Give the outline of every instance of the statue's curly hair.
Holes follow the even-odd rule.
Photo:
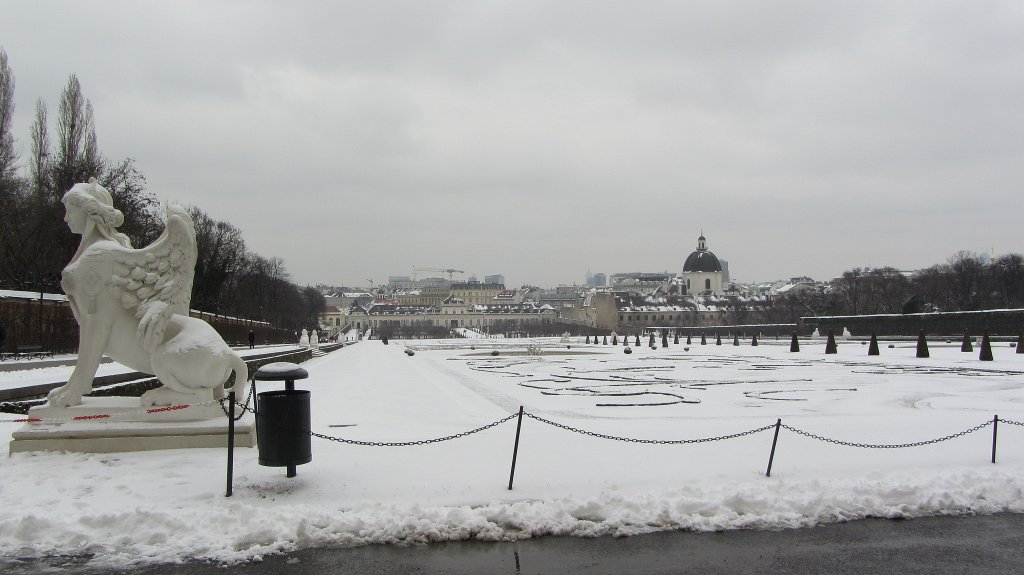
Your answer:
[[[88,184],[76,184],[62,197],[62,202],[66,205],[71,205],[84,211],[94,223],[98,232],[105,238],[116,242],[125,247],[131,247],[130,241],[127,236],[116,229],[124,223],[124,216],[121,211],[113,207],[113,198],[107,189],[100,186],[93,177]]]

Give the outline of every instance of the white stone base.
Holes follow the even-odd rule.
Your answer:
[[[228,420],[218,404],[146,414],[139,404],[139,398],[111,397],[83,398],[83,405],[66,408],[41,406],[30,409],[28,417],[48,420],[37,423],[27,423],[13,433],[13,439],[10,443],[10,453],[45,450],[102,453],[166,449],[209,447],[227,448],[228,439]],[[256,443],[254,419],[251,413],[246,413],[235,425],[235,447],[254,447]],[[98,419],[70,420],[75,417],[100,415],[111,414],[109,418]]]

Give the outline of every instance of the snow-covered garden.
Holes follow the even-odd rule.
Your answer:
[[[840,342],[838,355],[824,355],[825,340],[804,340],[800,353],[790,353],[788,341],[714,345],[625,348],[550,340],[476,339],[425,341],[363,341],[304,363],[310,377],[297,383],[312,394],[313,460],[288,479],[283,469],[258,466],[256,449],[236,449],[233,497],[225,498],[225,449],[196,449],[105,454],[15,453],[0,465],[0,556],[12,557],[86,553],[96,564],[113,566],[196,559],[231,562],[302,547],[386,543],[424,543],[457,539],[505,540],[548,535],[627,535],[660,530],[779,529],[861,518],[1024,511],[1024,427],[1014,423],[1024,421],[1024,357],[1004,342],[996,343],[993,362],[980,362],[977,353],[961,353],[959,342],[931,341],[930,358],[916,359],[914,342],[883,342],[880,356],[868,357],[863,341]],[[422,445],[376,446],[335,441],[406,443],[446,437],[483,427],[480,432]],[[508,489],[520,405],[524,411],[513,488]],[[770,477],[766,475],[776,424],[782,419]],[[0,386],[11,387],[25,372],[0,373]],[[5,443],[20,424],[2,424]],[[991,463],[994,430],[998,431],[997,463]],[[280,389],[280,383],[265,382],[258,389]]]

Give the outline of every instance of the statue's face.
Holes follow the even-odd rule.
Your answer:
[[[76,234],[83,234],[85,230],[86,224],[88,217],[84,210],[79,207],[74,206],[71,202],[65,203],[66,213],[64,220],[71,231]]]

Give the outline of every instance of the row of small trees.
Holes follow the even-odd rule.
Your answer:
[[[137,248],[148,244],[162,232],[164,225],[158,199],[146,190],[146,180],[130,158],[112,162],[99,149],[93,108],[76,76],[72,74],[60,96],[55,119],[51,117],[46,101],[38,98],[28,144],[28,158],[22,171],[17,144],[12,133],[15,79],[8,64],[6,53],[0,48],[0,220],[0,288],[33,291],[59,292],[59,274],[77,249],[78,239],[63,222],[64,208],[59,199],[73,184],[95,178],[112,193],[115,207],[124,213],[124,223],[120,228]],[[291,330],[314,324],[325,302],[317,290],[293,284],[281,258],[267,258],[248,250],[240,230],[228,222],[216,220],[195,206],[188,209],[196,224],[198,254],[191,307],[204,311],[265,321]]]

